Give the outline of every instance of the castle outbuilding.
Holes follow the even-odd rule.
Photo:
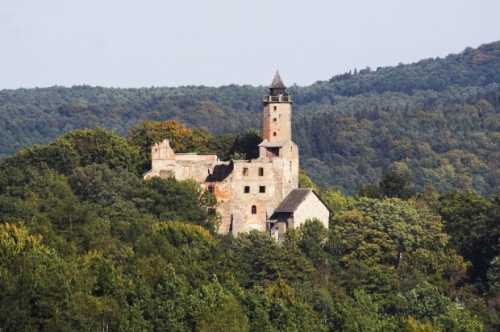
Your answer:
[[[218,203],[217,210],[221,217],[219,232],[236,234],[253,230],[268,231],[279,239],[287,229],[298,227],[308,219],[317,219],[328,228],[329,210],[312,190],[298,188],[299,174],[299,151],[297,146],[292,140],[292,101],[280,76],[277,71],[269,89],[269,94],[263,98],[262,129],[262,141],[259,145],[259,158],[248,160],[232,160],[228,162],[220,161],[216,155],[204,155],[193,153],[174,153],[167,139],[152,146],[152,168],[143,178],[160,177],[164,178],[173,177],[178,180],[193,179],[215,195]]]

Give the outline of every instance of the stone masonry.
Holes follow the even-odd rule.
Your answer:
[[[234,160],[227,162],[220,161],[216,155],[204,155],[192,153],[174,153],[167,139],[152,146],[152,169],[144,175],[145,180],[157,176],[164,178],[173,177],[178,180],[193,179],[215,195],[218,203],[217,210],[221,217],[219,232],[223,234],[230,233],[236,234],[253,230],[270,231],[274,228],[286,231],[286,227],[293,227],[293,222],[278,226],[276,220],[271,219],[275,210],[291,192],[298,188],[299,168],[299,153],[297,145],[292,141],[291,121],[292,117],[292,101],[278,73],[277,72],[269,89],[269,95],[265,96],[263,101],[262,128],[263,141],[259,145],[259,157],[251,160]],[[323,224],[328,227],[328,213],[322,212],[317,215],[311,210],[311,217],[320,217]],[[307,218],[307,209],[303,207],[300,211],[301,219]],[[322,211],[328,211],[324,205]]]

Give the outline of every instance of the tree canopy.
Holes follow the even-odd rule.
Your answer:
[[[226,155],[236,152],[251,153],[255,133],[238,136],[216,136],[201,130],[186,128],[177,123],[148,122],[133,130],[127,139],[101,129],[72,131],[48,144],[22,150],[0,162],[0,328],[4,330],[208,331],[496,331],[499,327],[500,270],[497,232],[500,200],[470,192],[428,193],[385,194],[379,197],[347,196],[337,189],[320,187],[302,172],[301,186],[315,188],[332,211],[329,230],[316,220],[309,220],[301,228],[289,231],[283,241],[278,243],[266,233],[253,232],[236,237],[217,234],[217,215],[213,214],[214,198],[194,182],[159,179],[142,181],[142,167],[146,162],[145,137],[154,141],[169,137],[194,149],[216,146]],[[411,180],[402,182],[412,187]]]

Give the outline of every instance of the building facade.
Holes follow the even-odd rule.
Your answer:
[[[221,162],[216,155],[203,155],[191,153],[174,153],[167,139],[152,146],[152,169],[143,177],[147,179],[158,176],[164,178],[173,177],[179,180],[194,179],[216,196],[218,204],[217,211],[221,217],[219,232],[236,234],[253,230],[268,231],[278,236],[291,227],[298,227],[299,223],[289,223],[290,219],[283,219],[283,214],[275,214],[277,208],[291,195],[297,195],[299,176],[299,151],[297,146],[292,140],[292,100],[277,72],[269,89],[269,94],[263,99],[262,126],[262,141],[259,145],[259,158],[248,160],[232,160],[228,162]],[[316,208],[310,211],[310,218],[317,218],[328,228],[329,212],[321,201],[321,213],[317,213],[317,201]],[[299,204],[310,204],[311,199],[305,199]],[[308,217],[307,211],[300,218]],[[308,209],[297,207],[302,211]],[[282,218],[273,218],[277,215]]]

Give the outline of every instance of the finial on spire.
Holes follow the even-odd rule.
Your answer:
[[[273,89],[285,89],[286,87],[283,82],[281,78],[278,70],[277,70],[272,81],[270,88]]]

